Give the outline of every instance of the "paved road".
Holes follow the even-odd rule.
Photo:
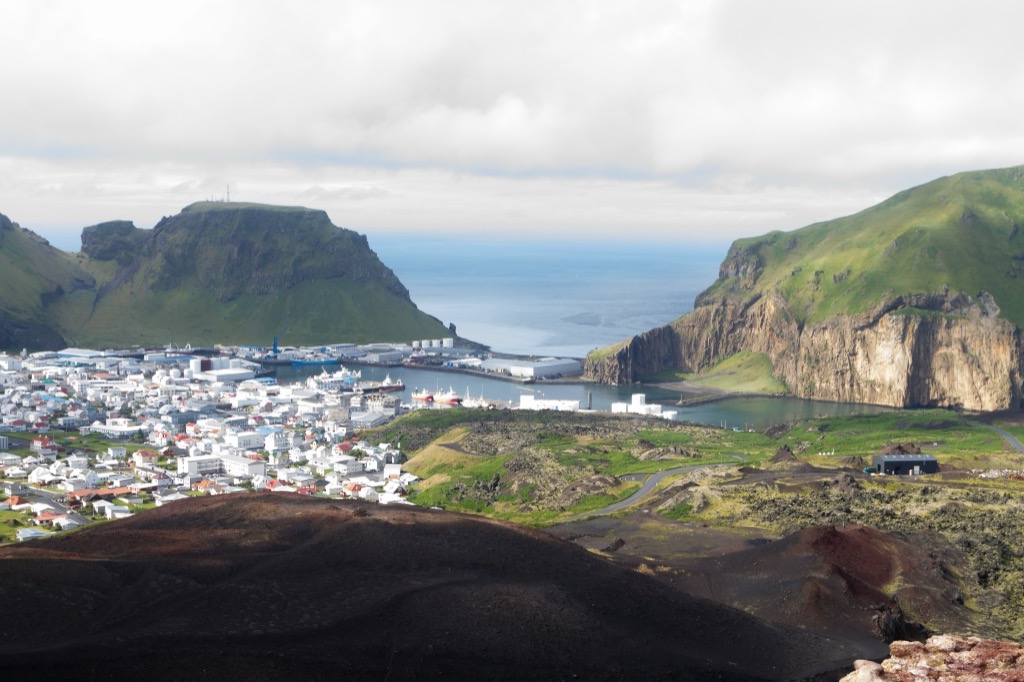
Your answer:
[[[64,498],[64,493],[58,493],[34,486],[28,485],[26,487],[31,490],[33,495],[43,499],[40,500],[52,506],[58,514],[67,514],[68,518],[82,525],[90,524],[90,520],[86,518],[76,511],[70,510],[62,503],[58,502],[58,498]]]
[[[637,503],[654,489],[659,482],[667,476],[678,474],[704,467],[718,465],[722,462],[714,462],[683,466],[657,472],[650,474],[638,490],[625,499],[602,508],[568,517],[559,521],[561,523],[576,521],[595,516],[605,515],[619,511]],[[636,476],[642,476],[647,474],[628,474],[621,478],[628,480],[636,480]],[[731,455],[736,459],[742,461],[743,457],[739,455]]]
[[[978,422],[970,422],[973,424],[987,428],[997,433],[1013,447],[1017,452],[1024,452],[1024,444],[1012,434],[1001,428],[990,424],[986,424]]]

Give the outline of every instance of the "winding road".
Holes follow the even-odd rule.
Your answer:
[[[582,520],[589,517],[605,515],[619,511],[637,503],[654,489],[660,481],[666,477],[709,466],[719,465],[723,462],[709,462],[672,468],[656,472],[649,475],[638,490],[626,498],[602,508],[574,515],[558,521],[558,523],[564,523]],[[630,479],[644,474],[627,474],[621,478]],[[743,457],[739,455],[732,455],[735,459],[742,461]]]
[[[997,433],[1013,447],[1017,452],[1024,452],[1024,444],[1016,437],[1007,431],[999,427],[990,424],[986,424],[972,421],[971,424],[987,428]]]
[[[683,466],[656,472],[649,475],[638,490],[626,498],[602,508],[574,515],[558,521],[558,523],[565,523],[578,521],[591,517],[605,515],[617,512],[638,503],[655,488],[660,481],[669,476],[683,473],[703,467],[721,464],[721,462],[715,462]],[[971,424],[990,429],[1002,437],[1012,447],[1019,452],[1024,452],[1024,444],[1019,439],[1009,432],[997,426],[972,421]],[[627,474],[620,478],[634,480],[645,474]],[[744,457],[733,455],[735,459],[742,461]]]

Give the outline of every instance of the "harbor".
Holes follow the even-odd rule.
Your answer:
[[[679,405],[679,392],[646,385],[610,386],[577,381],[537,382],[527,384],[471,373],[458,373],[449,368],[381,367],[350,362],[351,369],[359,368],[363,380],[383,381],[387,377],[403,383],[405,389],[392,393],[405,404],[417,408],[411,394],[418,390],[445,392],[451,391],[463,398],[462,407],[494,405],[497,409],[518,408],[524,394],[547,400],[579,402],[580,408],[611,412],[613,403],[629,403],[634,394],[645,394],[647,403],[664,405],[676,412],[675,420],[706,424],[726,428],[762,430],[776,424],[823,416],[870,414],[889,410],[885,407],[808,400],[783,396],[758,396],[724,397],[711,402]],[[323,369],[299,366],[277,367],[273,374],[279,383],[303,381],[310,376],[322,373]],[[421,403],[418,408],[429,406]],[[438,403],[429,407],[441,407]]]

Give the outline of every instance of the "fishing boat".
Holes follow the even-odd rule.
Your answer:
[[[378,393],[404,390],[405,386],[401,379],[393,380],[390,375],[386,375],[385,379],[381,381],[367,381],[359,382],[357,390],[366,393]]]
[[[453,405],[460,405],[463,399],[451,387],[446,391],[442,392],[438,392],[433,395],[433,402]]]
[[[350,370],[342,366],[343,367],[332,373],[328,373],[325,369],[320,375],[308,377],[306,384],[308,388],[328,392],[354,392],[356,383],[361,378],[361,372],[358,370]]]
[[[417,389],[410,395],[413,400],[424,402],[434,402],[434,395],[429,391],[425,389]]]
[[[484,398],[482,394],[477,398],[470,395],[469,389],[467,386],[466,394],[461,403],[463,407],[471,408],[494,409],[495,407],[494,403]]]
[[[291,359],[292,366],[317,365],[321,365],[338,364],[339,360],[338,358],[319,351],[303,351]]]

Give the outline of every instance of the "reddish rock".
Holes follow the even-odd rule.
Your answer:
[[[1024,650],[1019,643],[953,635],[940,635],[929,638],[925,643],[900,641],[890,644],[890,658],[879,664],[869,661],[857,661],[854,665],[855,670],[842,678],[841,682],[920,682],[925,679],[946,682],[1024,682]]]

